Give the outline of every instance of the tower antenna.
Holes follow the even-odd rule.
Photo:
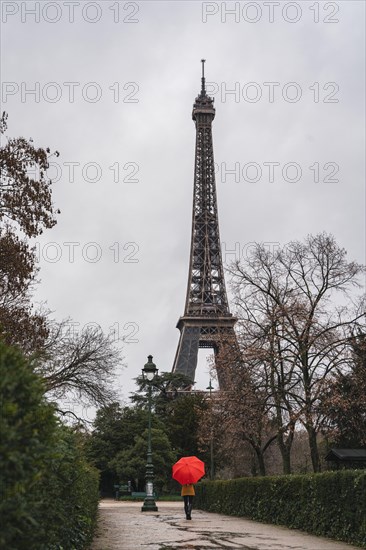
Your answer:
[[[206,60],[205,59],[201,59],[202,66],[202,70],[201,87],[201,95],[206,95],[205,82],[204,69],[204,65]]]

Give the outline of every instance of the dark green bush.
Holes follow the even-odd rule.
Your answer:
[[[16,548],[21,537],[30,537],[35,525],[35,505],[32,501],[32,496],[38,483],[46,471],[48,462],[51,458],[57,424],[53,408],[44,401],[42,384],[38,377],[33,373],[25,359],[16,351],[0,344],[0,404],[1,408],[0,425],[1,436],[0,451],[0,488],[1,492],[0,513],[2,520],[2,528],[0,532],[0,546],[6,548]]]
[[[90,540],[95,520],[98,500],[98,473],[85,462],[77,435],[57,421],[52,406],[45,400],[42,382],[32,369],[29,363],[19,352],[0,343],[0,430],[1,434],[0,449],[0,547],[10,550],[80,550],[86,548]]]
[[[99,496],[99,473],[85,461],[82,449],[78,441],[78,435],[62,425],[59,429],[59,440],[54,449],[54,454],[48,465],[47,471],[36,488],[34,495],[40,505],[37,516],[37,550],[80,550],[86,548],[91,541],[95,523]]]
[[[203,482],[196,487],[196,506],[208,511],[247,517],[254,520],[283,525],[299,529],[315,534],[354,543],[366,548],[366,471],[351,471],[329,472],[319,474],[236,479],[227,481]]]

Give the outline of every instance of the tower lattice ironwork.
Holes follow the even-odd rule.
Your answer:
[[[178,321],[177,326],[181,333],[172,371],[187,375],[194,383],[199,348],[213,348],[215,357],[215,364],[220,387],[223,387],[225,378],[221,359],[226,346],[237,346],[234,328],[237,319],[230,314],[225,284],[220,242],[214,160],[212,133],[212,122],[215,116],[214,100],[206,94],[204,67],[204,60],[202,60],[201,90],[194,103],[192,115],[196,128],[195,167],[190,261],[186,300],[184,314]]]

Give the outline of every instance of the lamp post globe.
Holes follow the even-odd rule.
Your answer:
[[[143,378],[147,380],[148,384],[148,447],[147,454],[146,473],[145,477],[146,481],[146,495],[141,511],[158,511],[158,508],[155,503],[153,486],[154,474],[154,470],[152,461],[151,442],[151,383],[158,372],[156,365],[152,361],[153,357],[149,354],[148,361],[142,370]]]

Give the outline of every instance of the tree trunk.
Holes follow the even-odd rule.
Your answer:
[[[282,432],[280,432],[277,437],[277,442],[281,453],[283,469],[284,474],[292,474],[291,465],[291,451],[294,438],[294,434],[295,424],[291,422],[289,426],[290,431],[286,438]]]
[[[319,453],[317,443],[317,435],[315,430],[313,426],[306,426],[306,427],[308,434],[308,438],[311,457],[312,462],[313,470],[315,473],[321,471],[321,467]]]
[[[259,474],[260,476],[264,476],[266,475],[266,471],[265,466],[264,457],[263,453],[261,449],[255,449],[258,463],[259,470]]]
[[[284,441],[283,438],[282,434],[279,434],[277,439],[278,441],[278,445],[281,453],[283,469],[283,473],[286,474],[291,474],[291,446],[287,446]]]

